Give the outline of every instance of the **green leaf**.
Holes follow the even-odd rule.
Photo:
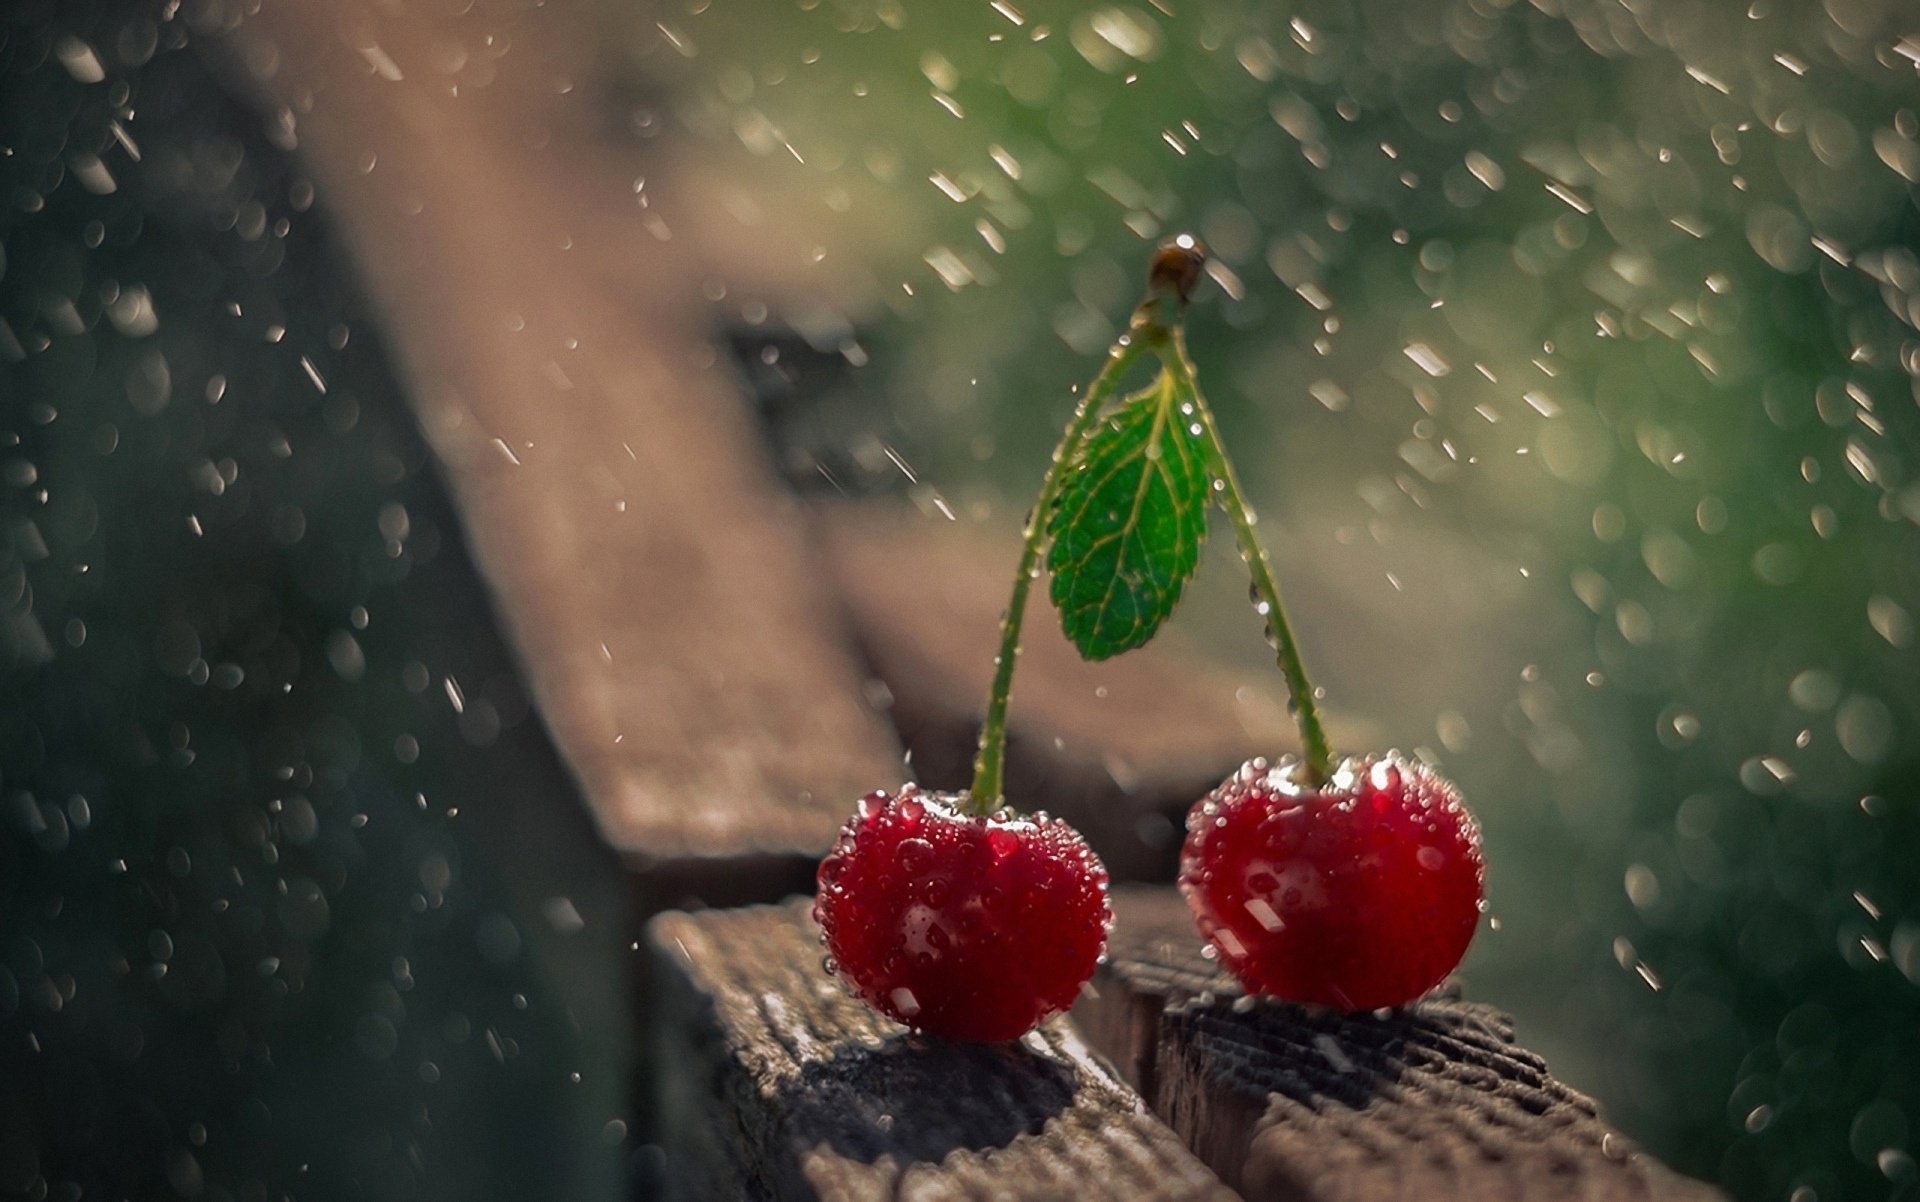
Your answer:
[[[1051,594],[1064,630],[1086,660],[1100,660],[1146,644],[1172,612],[1195,567],[1205,535],[1210,476],[1202,439],[1192,432],[1194,416],[1182,410],[1175,387],[1164,371],[1153,387],[1124,401],[1114,413],[1100,422],[1082,444],[1049,523]]]

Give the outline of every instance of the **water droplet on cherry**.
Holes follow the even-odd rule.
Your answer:
[[[897,863],[904,872],[916,877],[924,873],[934,860],[934,846],[923,838],[906,838],[899,844],[896,853]]]

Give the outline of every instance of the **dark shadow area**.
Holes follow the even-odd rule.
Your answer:
[[[0,239],[0,396],[6,397],[0,576],[8,581],[0,653],[0,1194],[34,1197],[605,1198],[618,1193],[624,1114],[626,898],[530,703],[366,304],[297,164],[214,80],[177,5],[129,2],[9,4],[0,20]]]
[[[1392,1013],[1345,1015],[1265,998],[1197,999],[1168,1008],[1163,1017],[1154,1106],[1223,1180],[1254,1195],[1313,1196],[1336,1166],[1438,1164],[1497,1162],[1529,1149],[1545,1151],[1545,1162],[1602,1153],[1604,1132],[1591,1101],[1549,1077],[1540,1058],[1513,1045],[1509,1021],[1491,1007],[1434,999]]]
[[[1920,1180],[1907,1134],[1920,1106],[1920,931],[1912,916],[1920,911],[1920,757],[1905,749],[1894,754],[1851,805],[1787,796],[1754,800],[1696,780],[1695,809],[1717,814],[1721,857],[1706,866],[1715,901],[1677,906],[1662,928],[1645,939],[1645,955],[1661,967],[1665,997],[1678,1013],[1714,1015],[1713,1025],[1659,1032],[1668,1058],[1691,1066],[1680,1101],[1704,1116],[1661,1138],[1686,1152],[1678,1167],[1715,1176],[1737,1198],[1765,1198],[1803,1189],[1821,1198],[1912,1197]],[[1726,1006],[1710,1006],[1731,980],[1743,983]],[[1635,1103],[1653,1112],[1662,1102],[1646,1090]]]
[[[666,910],[700,910],[769,903],[800,894],[813,894],[816,884],[817,859],[805,856],[768,853],[717,860],[676,859],[626,864],[631,876],[637,916],[633,929],[640,930],[652,916]]]
[[[888,1155],[903,1163],[937,1163],[956,1150],[983,1152],[1006,1147],[1023,1134],[1036,1133],[1073,1103],[1077,1076],[1068,1064],[1038,1055],[1019,1043],[992,1046],[952,1044],[903,1035],[891,1038],[877,1049],[857,1045],[839,1048],[827,1059],[810,1063],[779,1093],[778,1108],[787,1118],[794,1141],[804,1147],[824,1142],[840,1155],[869,1163]]]
[[[1502,1073],[1523,1062],[1533,1069],[1527,1086],[1550,1084],[1537,1060],[1513,1047],[1502,1016],[1491,1008],[1453,1001],[1431,1001],[1383,1015],[1346,1015],[1264,998],[1233,997],[1175,1005],[1164,1015],[1167,1031],[1202,1060],[1230,1067],[1228,1079],[1236,1090],[1261,1100],[1274,1093],[1317,1108],[1331,1103],[1359,1111],[1408,1084],[1408,1079],[1425,1071],[1454,1071],[1460,1063]]]
[[[892,419],[883,397],[848,358],[867,364],[852,327],[836,324],[802,332],[785,323],[770,322],[757,326],[734,323],[723,332],[723,340],[765,436],[768,449],[786,483],[801,496],[858,498],[904,494],[917,482],[909,439]]]

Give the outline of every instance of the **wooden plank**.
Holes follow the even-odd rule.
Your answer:
[[[782,905],[658,916],[648,930],[659,1005],[654,1032],[660,1070],[653,1076],[669,1198],[866,1199],[1228,1199],[1232,1196],[1086,1045],[1070,1022],[1059,1018],[1019,1043],[986,1047],[922,1040],[866,1008],[825,973],[807,899]]]
[[[1198,1156],[1245,1196],[1340,1202],[1385,1198],[1709,1202],[1721,1195],[1662,1166],[1605,1123],[1591,1100],[1551,1077],[1543,1061],[1515,1043],[1511,1019],[1489,1007],[1442,995],[1393,1014],[1346,1016],[1246,996],[1202,954],[1185,902],[1172,888],[1122,888],[1115,892],[1116,925],[1106,962],[1072,1017]]]
[[[733,881],[799,880],[860,793],[900,779],[900,749],[864,699],[860,669],[838,634],[837,614],[808,558],[801,513],[777,482],[725,361],[699,325],[701,269],[677,242],[652,235],[632,188],[658,162],[605,138],[596,100],[574,83],[591,73],[591,16],[505,3],[420,5],[287,3],[198,5],[198,33],[224,33],[228,65],[263,101],[275,140],[295,149],[361,272],[431,446],[450,481],[475,551],[540,709],[610,845],[639,864],[734,862]],[[310,358],[318,380],[329,371],[325,347]]]
[[[1017,805],[1066,817],[1082,830],[1116,879],[1168,880],[1173,876],[1187,810],[1232,769],[1253,755],[1276,756],[1298,746],[1278,674],[1270,669],[1237,673],[1208,663],[1175,626],[1144,649],[1101,663],[1085,663],[1060,631],[1044,596],[1032,601],[1009,721],[1007,794]],[[926,517],[908,506],[869,502],[818,505],[816,521],[825,562],[848,609],[852,633],[871,673],[887,686],[893,719],[920,781],[938,789],[966,787],[1019,535],[1011,529]],[[1341,746],[1370,746],[1378,742],[1353,721],[1336,719],[1334,732]]]

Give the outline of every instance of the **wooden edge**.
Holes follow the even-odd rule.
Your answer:
[[[1017,1043],[993,1046],[957,1045],[918,1038],[854,1000],[822,967],[822,949],[805,898],[777,906],[660,915],[649,924],[647,945],[657,980],[653,1032],[658,1145],[666,1151],[664,1191],[669,1198],[976,1199],[1138,1198],[1153,1199],[1227,1199],[1233,1196],[1089,1049],[1071,1022],[1058,1018]]]
[[[1515,1043],[1511,1019],[1490,1007],[1440,995],[1393,1014],[1347,1016],[1246,996],[1203,955],[1184,900],[1171,888],[1121,888],[1114,892],[1116,923],[1107,959],[1073,1015],[1095,1047],[1111,1058],[1152,1107],[1225,1182],[1252,1197],[1319,1199],[1399,1198],[1644,1200],[1702,1202],[1722,1197],[1717,1190],[1668,1170],[1602,1121],[1595,1102],[1551,1077],[1541,1059]]]
[[[786,854],[753,854],[725,857],[652,858],[629,856],[623,861],[632,883],[636,912],[641,923],[668,909],[703,910],[747,905],[814,892],[819,856],[809,852]]]

